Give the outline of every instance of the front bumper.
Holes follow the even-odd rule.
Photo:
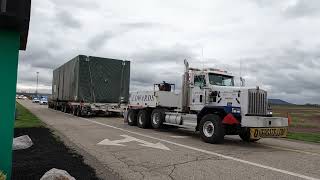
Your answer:
[[[288,127],[288,118],[278,117],[269,117],[251,116],[243,116],[241,122],[241,126],[244,127],[259,127],[263,128],[272,127]]]

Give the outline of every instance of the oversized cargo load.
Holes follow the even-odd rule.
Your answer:
[[[129,96],[130,72],[130,61],[125,61],[121,60],[97,57],[81,55],[79,55],[53,71],[52,92],[52,100],[56,101],[60,101],[92,103],[124,103],[128,102]]]

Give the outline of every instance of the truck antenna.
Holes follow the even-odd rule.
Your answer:
[[[203,51],[204,53],[203,48],[202,46],[202,60],[203,70],[204,68],[204,60],[205,62],[204,57],[204,55]]]
[[[240,86],[244,87],[245,85],[245,80],[242,76],[242,61],[240,58]]]
[[[242,60],[240,58],[240,77],[242,77]]]

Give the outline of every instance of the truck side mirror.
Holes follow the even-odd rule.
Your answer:
[[[240,86],[243,87],[245,86],[245,79],[242,77],[240,77]]]
[[[198,87],[200,87],[200,89],[205,89],[207,87],[206,84],[202,84]]]

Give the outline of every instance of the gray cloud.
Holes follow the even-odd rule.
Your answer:
[[[110,2],[78,0],[65,1],[61,0],[34,1],[27,52],[20,52],[18,85],[19,89],[29,89],[34,90],[35,82],[35,72],[40,71],[40,83],[42,91],[50,92],[52,74],[52,70],[79,54],[131,60],[131,91],[152,89],[154,83],[165,81],[177,84],[178,89],[181,85],[181,75],[183,71],[183,62],[185,58],[189,59],[191,66],[202,67],[216,67],[231,70],[235,75],[239,75],[239,61],[243,61],[243,69],[242,74],[246,77],[248,86],[254,86],[259,85],[269,91],[270,97],[283,99],[296,103],[320,103],[319,95],[320,89],[319,77],[320,61],[319,40],[310,35],[320,29],[320,24],[316,22],[303,24],[304,30],[299,23],[301,19],[312,17],[319,18],[317,11],[319,1],[298,1],[294,4],[290,4],[291,1],[283,1],[271,0],[255,1],[259,6],[252,6],[253,0],[243,1],[235,8],[231,10],[229,4],[222,1],[217,11],[210,8],[196,9],[186,3],[182,12],[180,6],[173,6],[169,9],[159,1],[155,7],[153,3],[143,5],[136,2]],[[206,51],[203,58],[201,54],[202,45]],[[131,6],[127,11],[122,10],[124,6]],[[274,25],[272,29],[268,28],[267,24]],[[238,23],[233,23],[236,17]],[[245,5],[249,2],[250,6]]]
[[[65,7],[70,10],[70,8],[75,9],[75,8],[80,9],[98,9],[100,7],[96,2],[92,0],[93,1],[81,0],[72,1],[58,0],[50,0],[50,2],[54,4],[57,9],[61,9],[61,8]]]
[[[180,45],[179,44],[166,48],[157,48],[155,49],[151,48],[148,50],[144,52],[138,52],[132,55],[132,58],[142,63],[150,63],[154,64],[163,63],[161,64],[170,63],[183,62],[184,59],[190,59],[195,57],[196,55],[192,50],[192,49],[186,46]]]
[[[105,31],[101,33],[96,35],[88,41],[88,48],[93,49],[91,50],[96,50],[101,48],[105,45],[107,41],[115,36],[116,35],[111,32]]]
[[[143,28],[150,28],[159,26],[161,25],[156,23],[150,22],[134,22],[130,23],[122,23],[121,26],[124,26],[122,27],[132,29]]]
[[[177,84],[177,88],[181,88],[181,76],[184,68],[183,63],[184,59],[192,59],[196,56],[189,47],[180,45],[175,45],[167,48],[162,48],[150,49],[144,52],[137,53],[132,55],[132,59],[133,61],[131,67],[131,77],[132,90],[137,90],[140,88],[149,89],[153,89],[153,84],[160,83],[164,81]]]
[[[299,0],[294,4],[290,5],[284,10],[284,14],[289,17],[297,18],[298,17],[302,17],[311,16],[319,14],[320,8],[320,1],[316,0]]]
[[[124,34],[137,29],[143,29],[156,27],[160,27],[161,25],[156,23],[148,22],[132,22],[128,23],[121,23],[111,28],[107,28],[113,30],[105,30],[102,32],[97,34],[90,38],[87,44],[89,49],[95,50],[99,49],[105,45],[106,45],[107,42],[113,38],[119,37]]]
[[[80,28],[81,26],[81,25],[80,21],[75,18],[70,12],[63,10],[62,10],[58,12],[56,16],[57,16],[57,22],[61,24],[62,26],[70,28]]]
[[[317,94],[317,92],[320,92],[320,84],[319,82],[320,72],[313,70],[320,68],[320,63],[318,63],[320,60],[320,52],[316,51],[312,51],[294,50],[294,48],[285,50],[272,52],[274,54],[267,57],[258,57],[250,59],[246,59],[244,62],[246,67],[246,76],[253,78],[257,78],[257,83],[270,88],[271,93],[272,92],[271,96],[278,98],[286,99],[292,102],[296,103],[303,102],[307,102],[306,99],[310,102],[317,103],[315,102],[320,102],[320,96],[313,97],[313,99],[308,98],[308,94]],[[254,86],[255,82],[253,81],[249,84]],[[291,98],[293,95],[298,97]]]

